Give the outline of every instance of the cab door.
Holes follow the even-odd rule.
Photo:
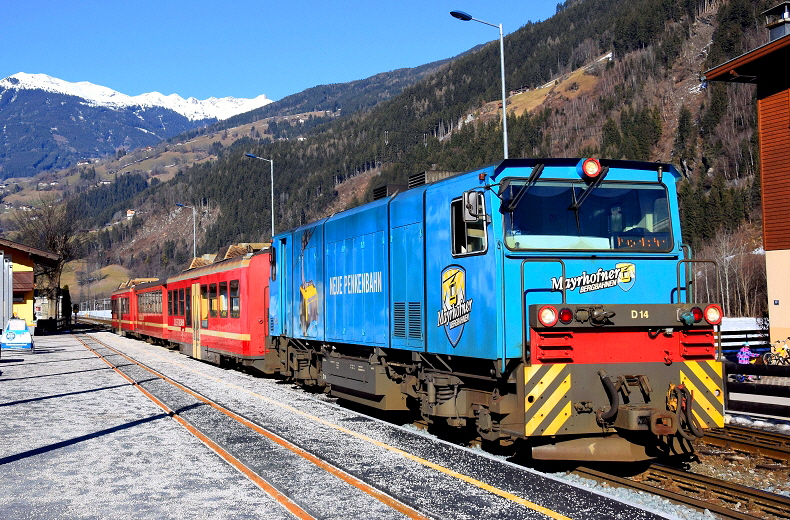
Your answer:
[[[204,306],[207,320],[207,303],[203,302],[201,287],[199,283],[193,283],[191,287],[191,316],[193,325],[192,344],[192,357],[196,359],[202,359],[201,354],[201,330],[207,323],[203,318]]]
[[[498,245],[492,236],[490,201],[482,190],[469,190],[470,184],[461,178],[456,181],[448,181],[426,189],[425,248],[427,315],[435,317],[427,322],[426,351],[432,353],[494,360],[502,357],[500,345],[501,324],[497,317],[499,301],[496,273],[495,254]],[[474,218],[466,217],[464,212],[470,200],[474,200],[475,206]]]

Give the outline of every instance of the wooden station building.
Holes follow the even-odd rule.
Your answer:
[[[10,257],[12,262],[13,284],[13,314],[27,322],[28,326],[33,326],[35,317],[34,302],[35,277],[34,273],[36,265],[54,265],[60,259],[59,255],[8,240],[0,238],[0,251],[6,257]],[[0,324],[1,329],[5,324]]]
[[[757,89],[757,102],[763,220],[763,240],[765,252],[771,342],[790,337],[790,2],[786,1],[764,12],[770,37],[768,43],[705,72],[706,81],[718,81],[755,84]]]

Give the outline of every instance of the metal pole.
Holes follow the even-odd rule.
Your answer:
[[[504,160],[509,158],[508,150],[507,117],[506,104],[505,71],[504,57],[503,28],[502,24],[499,24],[500,45],[501,71],[502,104],[503,130],[504,152]]]
[[[500,41],[501,82],[502,94],[503,139],[504,159],[509,159],[508,146],[507,125],[506,98],[505,75],[504,54],[503,31],[503,24],[496,25],[474,18],[470,15],[462,11],[450,11],[451,16],[462,21],[474,21],[497,28],[499,29]]]
[[[192,207],[193,213],[193,258],[196,258],[196,211],[194,207]]]
[[[274,169],[273,164],[273,160],[270,160],[270,171],[271,193],[271,206],[270,210],[271,216],[271,238],[273,242],[275,232],[274,219],[274,180],[273,175]]]
[[[273,239],[275,233],[274,214],[274,179],[273,175],[274,171],[274,166],[273,159],[268,159],[257,156],[251,153],[244,154],[248,157],[260,160],[267,161],[270,163],[270,172],[271,194],[271,238]]]

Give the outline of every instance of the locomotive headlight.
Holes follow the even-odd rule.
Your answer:
[[[705,320],[712,325],[717,325],[721,323],[723,315],[721,308],[718,305],[712,304],[705,308],[704,313]]]
[[[699,307],[695,307],[690,310],[693,314],[694,319],[694,323],[699,323],[703,318],[703,311]]]
[[[589,158],[584,160],[581,168],[584,175],[589,178],[592,179],[598,176],[601,172],[601,164],[597,159],[593,158]]]
[[[558,319],[558,314],[556,309],[552,306],[542,306],[538,312],[538,319],[541,324],[546,327],[552,327],[557,323]]]

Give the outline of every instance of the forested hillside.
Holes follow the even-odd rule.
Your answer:
[[[361,110],[367,109],[400,94],[406,87],[437,71],[442,66],[455,58],[450,58],[416,67],[399,69],[380,73],[365,79],[337,84],[319,85],[289,96],[261,108],[220,121],[210,126],[179,137],[215,132],[277,116],[287,116],[310,112],[325,112],[332,114],[324,120],[330,120],[341,115],[350,115]]]
[[[558,5],[557,15],[544,22],[527,24],[504,40],[508,88],[548,88],[548,93],[532,111],[514,110],[508,118],[510,156],[593,156],[674,162],[685,176],[680,187],[685,240],[698,251],[728,232],[759,239],[758,147],[756,142],[753,91],[749,86],[706,85],[699,80],[703,71],[767,40],[758,14],[772,3],[761,0],[570,0]],[[501,122],[486,106],[500,97],[498,41],[441,66],[393,98],[368,108],[367,100],[354,115],[305,123],[294,122],[283,140],[245,138],[222,150],[217,160],[182,169],[171,181],[149,188],[127,205],[144,209],[141,226],[171,218],[175,201],[199,208],[198,251],[209,252],[233,242],[269,239],[269,163],[246,158],[247,151],[274,160],[277,230],[284,230],[338,210],[338,188],[365,172],[376,172],[375,180],[355,203],[364,202],[374,184],[403,183],[409,174],[431,169],[463,171],[502,159]],[[177,240],[163,230],[161,240],[150,240],[150,251],[136,244],[134,269],[141,275],[162,274],[179,268],[172,263],[192,247],[182,228]],[[590,87],[559,87],[567,75],[583,65]],[[111,261],[119,245],[104,239],[92,252]],[[314,93],[303,98],[302,108],[328,107],[317,102]],[[275,103],[261,110],[276,110]]]

